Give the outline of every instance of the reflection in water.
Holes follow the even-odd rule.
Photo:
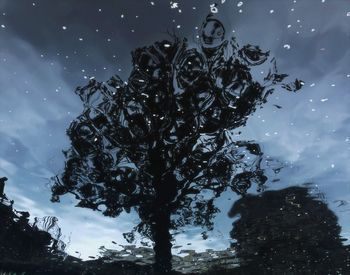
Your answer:
[[[0,270],[2,266],[8,266],[11,268],[18,267],[19,262],[30,265],[44,265],[48,262],[57,260],[62,261],[66,256],[65,251],[65,245],[61,240],[61,230],[57,224],[57,218],[48,216],[41,219],[40,226],[37,218],[35,224],[30,224],[29,219],[30,215],[28,212],[16,211],[13,207],[14,202],[9,200],[3,192],[0,199],[0,260]],[[0,178],[1,183],[6,182],[1,180]],[[3,183],[1,187],[5,187]]]
[[[327,207],[326,203],[309,194],[307,188],[301,187],[292,187],[277,191],[267,191],[260,195],[248,195],[235,202],[229,214],[232,217],[239,214],[239,219],[233,223],[233,229],[230,236],[238,242],[233,245],[237,251],[237,255],[240,262],[241,269],[244,274],[348,274],[350,270],[350,250],[349,246],[343,246],[336,215]]]
[[[90,275],[120,274],[124,275],[144,275],[152,273],[150,267],[144,266],[139,266],[131,262],[124,261],[117,263],[107,263],[107,261],[96,260],[92,260],[84,262],[80,259],[70,256],[65,253],[66,244],[62,240],[62,235],[61,230],[57,224],[58,221],[56,217],[48,216],[41,218],[35,218],[33,224],[29,220],[30,215],[28,212],[18,211],[13,208],[14,201],[10,201],[4,192],[0,199],[0,275],[5,271],[10,271],[3,274],[25,274],[32,275],[54,274],[61,275],[65,274],[70,275],[79,275],[83,274]],[[13,271],[19,272],[21,273],[13,273]]]
[[[156,272],[164,273],[171,270],[171,236],[169,230],[189,224],[200,225],[212,230],[212,219],[218,211],[213,200],[229,187],[242,196],[253,183],[262,186],[267,179],[260,167],[262,153],[258,144],[247,141],[233,142],[230,130],[245,124],[248,117],[260,105],[266,102],[267,96],[272,93],[275,85],[279,84],[288,91],[299,90],[303,83],[297,80],[289,85],[281,83],[287,75],[277,73],[275,59],[269,59],[269,53],[261,51],[259,47],[248,45],[240,47],[233,38],[227,39],[222,23],[210,15],[203,24],[201,44],[199,48],[189,46],[186,40],[175,37],[170,41],[157,42],[150,46],[136,49],[132,53],[133,68],[128,81],[124,83],[117,75],[105,83],[100,83],[92,79],[87,86],[78,88],[76,92],[83,102],[84,110],[71,124],[67,132],[72,146],[64,152],[66,159],[64,171],[53,179],[52,200],[57,202],[62,194],[73,193],[79,202],[77,206],[100,211],[107,216],[116,217],[123,211],[135,209],[142,221],[125,237],[132,242],[136,231],[154,241]],[[261,83],[255,81],[250,71],[252,67],[260,65],[270,61],[270,70]],[[204,194],[204,190],[211,191]]]

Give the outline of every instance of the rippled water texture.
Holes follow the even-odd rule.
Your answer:
[[[0,83],[2,99],[0,105],[0,272],[32,274],[339,274],[350,274],[348,166],[350,133],[347,126],[349,118],[350,51],[349,6],[346,1],[251,1],[182,1],[139,1],[124,2],[62,1],[56,2],[0,1]]]

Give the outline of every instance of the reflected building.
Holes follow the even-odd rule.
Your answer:
[[[233,246],[236,250],[242,274],[350,274],[350,248],[343,245],[338,222],[336,215],[328,208],[326,203],[310,194],[308,189],[303,187],[291,187],[277,191],[267,191],[260,195],[247,195],[234,203],[229,215],[238,218],[233,224],[231,236],[236,242]]]

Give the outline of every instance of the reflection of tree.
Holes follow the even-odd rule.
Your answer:
[[[57,224],[57,218],[48,216],[40,219],[36,218],[36,223],[32,225],[29,222],[29,213],[25,212],[15,211],[12,207],[13,201],[10,202],[8,199],[3,199],[0,204],[0,259],[0,263],[17,261],[18,262],[35,262],[42,261],[49,258],[53,259],[56,258],[62,259],[64,255],[65,244],[60,240],[61,236],[61,230]]]
[[[250,68],[267,62],[269,54],[250,44],[240,48],[234,40],[225,40],[225,30],[221,22],[209,16],[203,25],[200,49],[190,48],[186,40],[178,40],[157,42],[151,46],[137,49],[132,52],[133,68],[126,85],[117,75],[104,84],[93,80],[86,86],[76,90],[84,105],[84,111],[71,124],[67,132],[72,146],[65,152],[66,162],[64,172],[55,178],[52,189],[54,201],[59,201],[59,196],[68,193],[74,194],[79,201],[78,206],[101,211],[107,216],[116,217],[124,210],[129,212],[132,207],[138,212],[142,222],[134,229],[155,242],[156,267],[165,272],[171,269],[171,238],[169,229],[190,223],[211,227],[211,219],[217,210],[212,202],[227,187],[243,195],[253,181],[262,184],[267,180],[260,169],[261,153],[259,146],[250,142],[231,142],[229,131],[245,124],[248,117],[257,107],[266,101],[266,97],[273,91],[273,86],[282,82],[286,75],[277,73],[274,59],[271,60],[271,68],[263,83],[255,82],[250,72]],[[298,90],[303,83],[297,80],[291,84],[281,84],[288,90]],[[125,236],[132,241],[132,232]],[[203,196],[204,190],[211,191]]]
[[[239,219],[234,222],[234,227],[230,235],[238,241],[235,245],[242,268],[249,274],[348,274],[350,270],[350,253],[349,248],[343,246],[340,236],[340,227],[337,222],[337,218],[324,202],[317,199],[308,194],[308,189],[301,187],[292,187],[277,191],[268,191],[259,196],[247,195],[233,204],[230,216],[239,215]]]

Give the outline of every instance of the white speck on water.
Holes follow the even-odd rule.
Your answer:
[[[290,23],[287,27],[287,28],[291,28],[291,27]]]
[[[62,29],[65,30],[68,28],[66,26],[62,26]]]
[[[211,4],[210,7],[211,12],[214,13],[218,13],[218,7],[217,9],[216,4]]]
[[[315,29],[313,28],[312,27],[311,32],[315,32]]]
[[[332,87],[335,87],[335,84],[331,84]]]
[[[325,102],[328,101],[328,98],[325,98],[321,99],[321,102]]]
[[[334,168],[335,166],[335,164],[331,164],[331,168]]]
[[[286,44],[282,47],[288,50],[292,47],[288,44]]]
[[[243,4],[243,2],[241,0],[239,3],[238,1],[237,7],[241,7]]]
[[[83,41],[83,38],[79,38],[79,41]]]
[[[177,25],[177,28],[180,29],[181,27],[181,25]]]
[[[121,18],[124,18],[124,14],[121,14]]]
[[[316,86],[315,85],[315,83],[313,83],[309,86],[312,87]]]
[[[350,12],[349,10],[346,14],[347,17],[350,17]]]
[[[270,10],[270,14],[274,13],[274,10]]]
[[[171,8],[172,9],[178,8],[178,3],[176,2],[170,2]]]
[[[2,23],[1,28],[5,29],[3,28],[5,28],[7,27],[3,24]]]
[[[244,11],[241,9],[240,8],[239,13],[242,13]]]

